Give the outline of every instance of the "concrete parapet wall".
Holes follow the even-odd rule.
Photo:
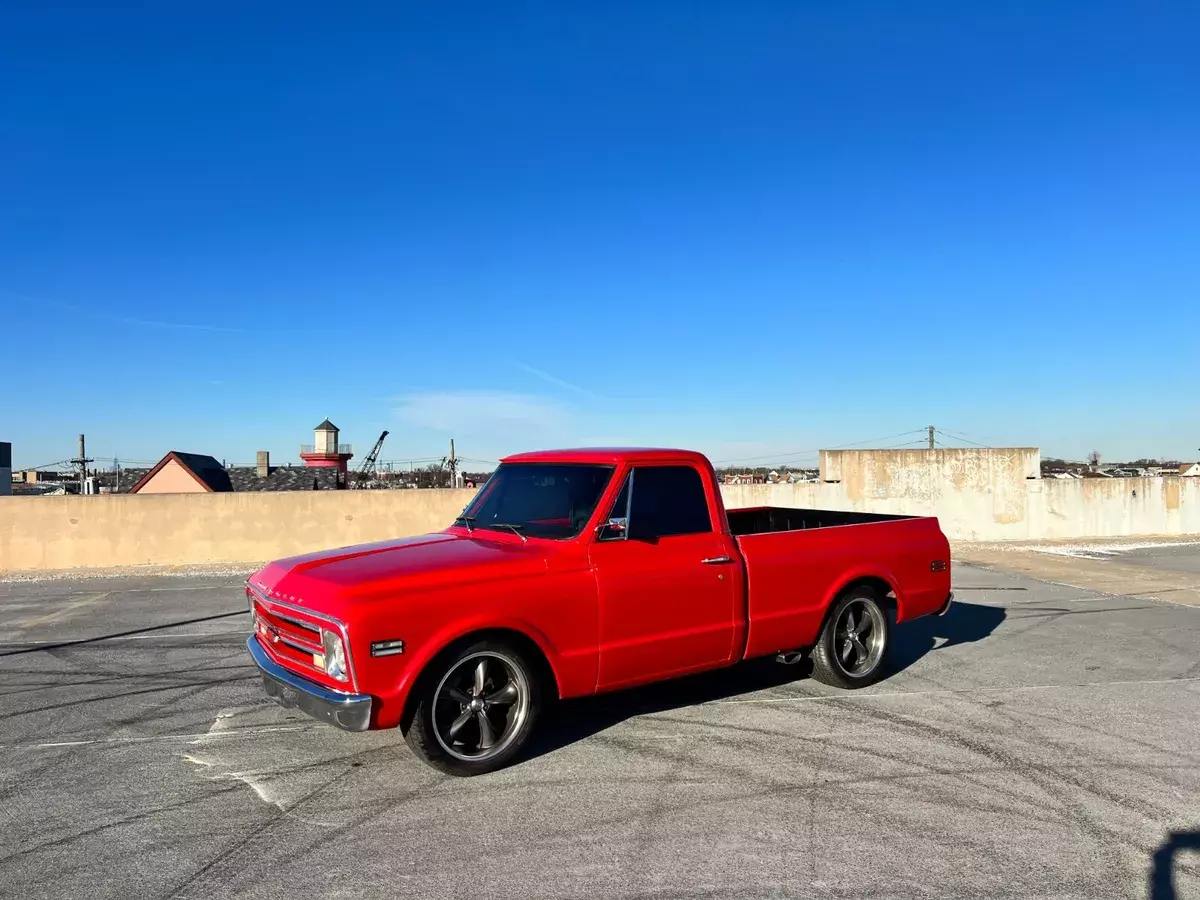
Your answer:
[[[983,448],[985,447],[894,450],[820,450],[820,476],[822,481],[840,481],[868,485],[888,485],[921,483],[925,492],[935,491],[947,483],[962,487],[969,484],[982,485],[1003,476],[1018,479],[1040,479],[1040,449],[1033,447]]]
[[[953,540],[982,541],[1009,540],[1040,540],[1200,533],[1200,481],[1181,477],[1048,480],[1006,476],[972,483],[931,483],[915,475],[910,482],[886,485],[847,481],[836,483],[723,486],[724,503],[731,508],[765,505],[883,513],[938,516],[943,531]]]
[[[0,498],[0,571],[45,570],[81,567],[148,565],[193,565],[213,563],[251,563],[327,548],[437,531],[447,526],[473,496],[474,490],[397,490],[393,491],[319,491]]]
[[[112,566],[250,563],[321,549],[430,532],[445,528],[470,500],[473,490],[369,491],[71,496],[0,498],[0,572]],[[918,473],[886,481],[850,479],[835,483],[723,486],[723,495],[729,508],[767,505],[937,516],[950,539],[975,541],[1062,539],[1148,535],[1200,534],[1200,479],[1174,477],[1064,480],[1028,479],[1020,468],[1008,472],[936,484]]]

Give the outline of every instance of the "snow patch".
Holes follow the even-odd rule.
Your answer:
[[[95,567],[74,569],[40,570],[25,572],[9,572],[0,577],[0,584],[36,584],[48,582],[95,580],[136,577],[176,577],[188,579],[223,578],[232,576],[245,578],[258,569],[262,564],[207,564],[187,566],[167,566],[155,565],[133,566]]]
[[[1200,541],[1146,541],[1144,542],[1106,542],[1066,544],[1029,544],[1009,545],[1009,549],[1016,551],[1032,552],[1041,554],[1098,560],[1112,559],[1128,552],[1141,550],[1180,547],[1191,547],[1200,545]]]

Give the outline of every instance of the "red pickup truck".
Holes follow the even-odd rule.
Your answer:
[[[542,711],[554,701],[668,679],[769,655],[789,664],[810,653],[814,678],[845,689],[870,685],[882,675],[893,623],[947,610],[951,604],[949,546],[935,519],[768,507],[725,511],[712,464],[699,453],[664,449],[590,449],[527,453],[506,458],[454,523],[440,533],[305,555],[270,563],[248,579],[246,591],[255,630],[247,645],[272,699],[349,731],[401,727],[411,747],[430,764],[451,774],[472,775],[500,768],[520,753]]]

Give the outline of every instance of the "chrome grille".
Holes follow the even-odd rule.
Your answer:
[[[333,631],[341,637],[345,649],[350,688],[358,689],[347,626],[331,617],[305,609],[294,608],[289,604],[264,595],[260,590],[247,582],[247,594],[255,632],[260,642],[278,662],[308,673],[315,673],[320,681],[337,690],[344,690],[347,683],[330,677],[322,667],[314,666],[313,655],[324,655],[321,633],[322,628]],[[310,616],[314,621],[307,620],[301,616]]]
[[[272,652],[283,660],[297,664],[309,670],[323,673],[323,669],[316,667],[313,663],[313,654],[324,654],[319,626],[301,620],[269,606],[255,598],[253,604],[255,626],[261,640]]]

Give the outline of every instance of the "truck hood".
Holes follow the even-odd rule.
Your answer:
[[[542,542],[521,543],[446,533],[435,534],[347,547],[283,559],[270,563],[250,578],[250,582],[269,596],[347,621],[356,605],[382,597],[394,597],[401,591],[423,590],[453,583],[458,585],[539,574],[547,570],[549,557],[557,549]]]

